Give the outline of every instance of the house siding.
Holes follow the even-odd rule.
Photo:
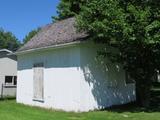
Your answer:
[[[0,93],[1,95],[2,88],[2,84],[6,83],[5,82],[5,76],[17,76],[17,64],[16,57],[14,56],[9,56],[1,57],[0,55]],[[6,89],[7,88],[3,89],[3,95],[6,96],[16,96],[16,88],[12,88]]]

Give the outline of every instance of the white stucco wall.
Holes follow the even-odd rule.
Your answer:
[[[80,47],[81,71],[81,81],[80,85],[81,90],[81,94],[80,98],[82,111],[92,110],[97,109],[103,109],[110,106],[124,104],[133,101],[135,101],[135,85],[133,84],[126,84],[125,79],[125,72],[122,67],[118,64],[113,63],[108,59],[101,58],[97,57],[97,51],[99,51],[102,49],[102,45],[96,45],[92,42],[88,44],[82,44]]]
[[[2,84],[6,83],[5,82],[5,76],[17,76],[17,64],[16,57],[14,56],[6,56],[2,57],[0,54],[0,94],[2,89]],[[3,94],[7,96],[15,96],[16,94],[16,88],[5,88],[7,89],[3,89],[4,94],[3,92]]]
[[[79,57],[80,49],[76,47],[71,47],[73,48],[66,48],[49,51],[27,54],[18,56],[18,77],[17,98],[17,102],[23,103],[31,105],[36,105],[49,108],[62,109],[69,111],[76,110],[79,108],[80,98],[79,99],[80,89],[80,59]],[[33,70],[32,68],[34,63],[38,63],[43,61],[44,65],[44,102],[41,102],[33,101]]]
[[[94,48],[95,46],[86,45],[82,44],[82,45],[73,46],[62,48],[38,52],[34,52],[25,54],[18,55],[18,78],[17,83],[18,81],[17,92],[17,102],[26,104],[31,105],[44,107],[48,108],[61,109],[67,111],[87,111],[96,109],[100,109],[109,106],[119,104],[126,103],[130,101],[135,100],[134,91],[134,85],[126,85],[124,79],[124,71],[121,70],[117,71],[117,66],[113,65],[109,63],[109,71],[104,71],[101,66],[105,65],[100,65],[95,61],[96,55],[96,49],[100,48]],[[44,102],[33,101],[33,64],[41,62],[45,63],[44,64]]]

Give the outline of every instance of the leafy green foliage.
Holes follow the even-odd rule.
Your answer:
[[[101,51],[101,55],[108,56],[112,58],[123,65],[125,70],[129,72],[131,77],[135,79],[139,93],[137,91],[137,99],[141,100],[142,104],[144,103],[145,105],[149,104],[147,100],[149,96],[149,91],[151,83],[151,79],[154,74],[156,70],[160,70],[160,6],[160,2],[157,0],[88,0],[86,4],[82,6],[81,11],[77,18],[77,21],[79,30],[84,30],[88,32],[93,39],[97,42],[106,44],[106,48],[104,48],[104,51]],[[108,53],[107,46],[111,46],[120,49],[118,54],[111,53],[113,52]],[[146,101],[142,100],[146,99]]]
[[[58,17],[53,16],[52,18],[54,20],[52,21],[59,20],[75,16],[75,15],[79,14],[79,13],[81,10],[81,6],[85,4],[86,2],[86,0],[61,0],[60,3],[57,8],[58,10],[57,9]]]
[[[33,30],[28,33],[28,36],[27,34],[23,40],[23,44],[27,43],[30,39],[34,37],[40,30],[40,28]]]
[[[61,1],[58,7],[58,11],[59,17],[53,17],[53,20],[59,20],[74,16],[76,16],[77,20],[77,25],[79,30],[87,31],[89,34],[91,39],[94,39],[97,43],[101,43],[106,44],[106,46],[103,51],[99,51],[100,55],[109,57],[113,62],[117,62],[123,64],[124,68],[130,75],[130,76],[136,80],[137,100],[143,104],[148,105],[148,99],[150,95],[148,91],[149,91],[151,84],[151,80],[157,70],[160,70],[160,8],[160,4],[159,0],[61,0]],[[109,52],[108,47],[109,46],[119,50],[119,53]]]
[[[7,32],[2,29],[0,29],[0,49],[8,49],[12,51],[16,51],[20,46],[20,42],[18,40],[11,32]]]

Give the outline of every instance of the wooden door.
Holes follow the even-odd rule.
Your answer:
[[[34,64],[34,68],[32,69],[34,69],[33,80],[34,80],[33,85],[34,99],[37,100],[43,100],[44,95],[43,92],[43,86],[44,72],[43,68],[44,69],[43,63],[37,63],[39,64]]]

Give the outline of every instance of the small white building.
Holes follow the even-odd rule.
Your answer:
[[[18,60],[18,72],[17,95],[17,102],[30,105],[63,110],[68,111],[74,111],[78,112],[93,110],[97,109],[101,109],[115,105],[125,104],[135,100],[135,84],[127,79],[127,83],[125,72],[120,65],[114,64],[107,59],[105,63],[97,59],[97,50],[101,49],[103,45],[97,45],[91,41],[87,41],[87,34],[77,32],[75,26],[74,27],[75,22],[74,18],[70,18],[46,26],[41,29],[41,31],[26,44],[20,49],[16,52]]]
[[[16,55],[13,54],[12,51],[5,49],[1,49],[0,52],[0,99],[3,96],[16,96],[16,92],[17,76],[17,59]]]

